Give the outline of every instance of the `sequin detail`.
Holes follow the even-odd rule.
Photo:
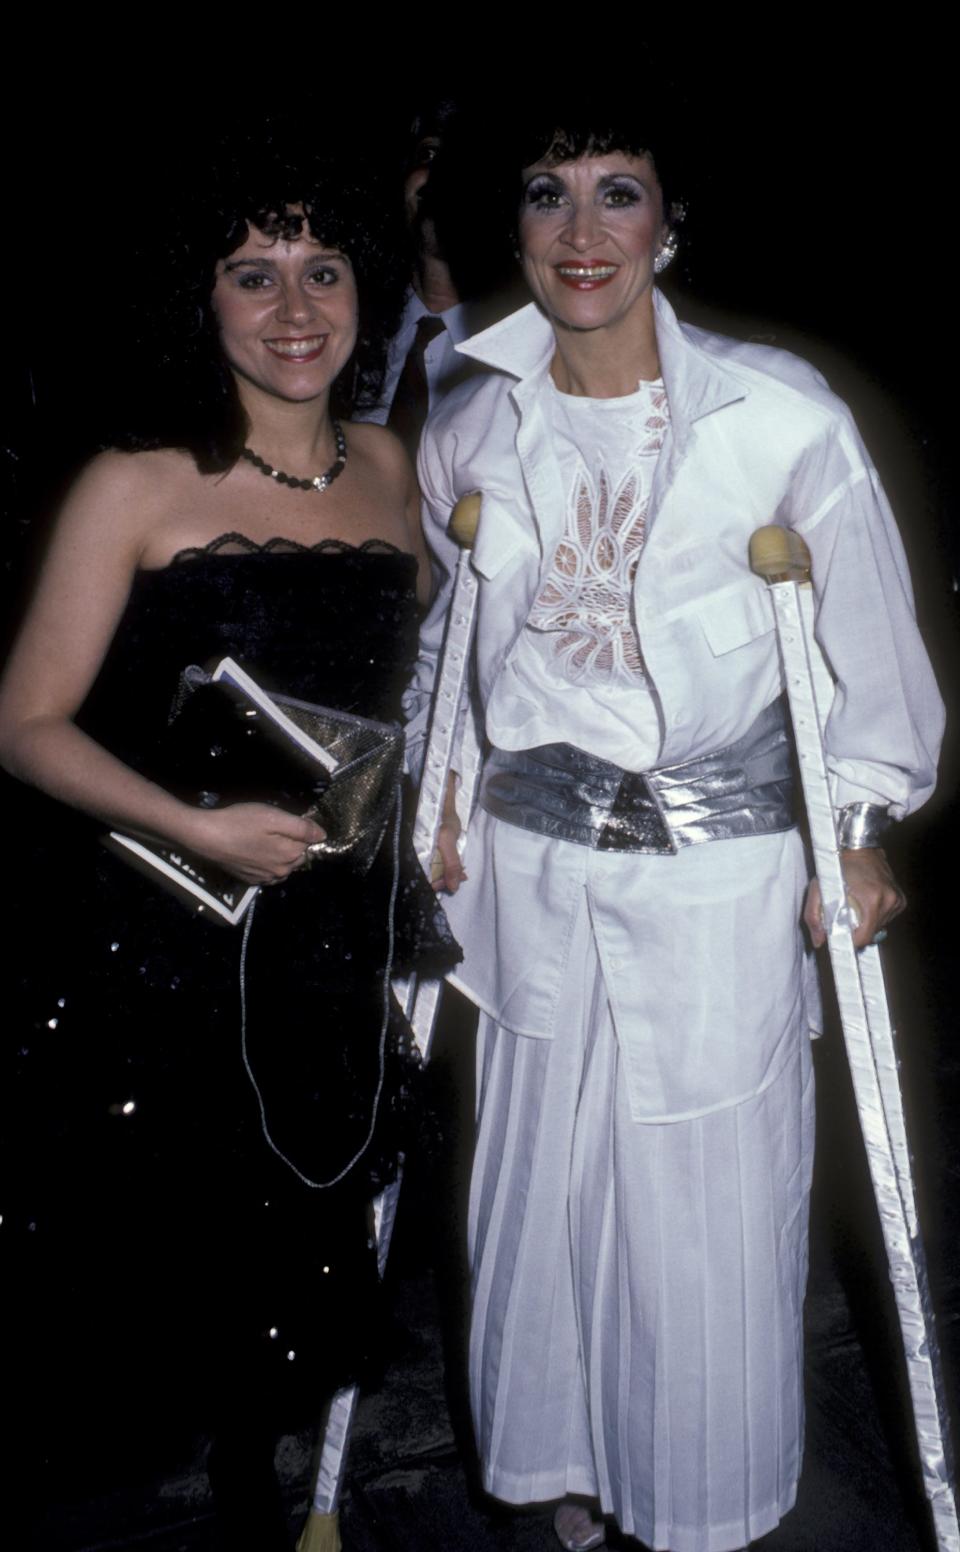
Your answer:
[[[14,872],[41,890],[55,860],[72,888],[42,913],[22,909],[9,973],[15,1002],[0,1087],[8,1196],[2,1237],[13,1241],[6,1267],[29,1293],[20,1375],[3,1379],[15,1398],[62,1392],[71,1399],[106,1390],[105,1423],[135,1433],[129,1418],[155,1415],[157,1394],[189,1393],[200,1426],[222,1415],[225,1397],[249,1395],[257,1418],[275,1407],[285,1429],[303,1426],[319,1396],[371,1371],[384,1329],[375,1249],[370,1249],[366,1204],[394,1175],[397,1155],[417,1142],[419,1072],[410,1028],[394,1000],[383,1028],[394,862],[388,845],[362,880],[336,857],[264,890],[258,904],[253,960],[247,967],[248,1049],[277,1145],[315,1181],[334,1176],[367,1140],[378,1085],[377,1125],[362,1157],[335,1191],[310,1192],[267,1146],[240,1053],[239,950],[237,935],[206,923],[99,845],[97,827],[25,788]],[[230,654],[273,689],[382,721],[395,721],[417,649],[416,561],[388,546],[264,547],[240,538],[234,554],[219,544],[179,565],[141,571],[96,684],[78,716],[85,730],[133,768],[155,776],[163,757],[168,713],[183,665]],[[414,854],[404,819],[394,926],[397,971],[440,977],[459,957]],[[81,1427],[71,1413],[67,1452],[72,1470]],[[60,1444],[61,1416],[43,1439],[43,1459]],[[89,1429],[97,1461],[111,1457],[97,1430]],[[55,1299],[66,1266],[71,1268],[69,1300]],[[104,1374],[129,1376],[129,1385],[103,1387]]]

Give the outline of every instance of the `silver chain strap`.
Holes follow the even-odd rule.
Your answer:
[[[389,1021],[395,938],[394,914],[399,885],[401,813],[401,788],[399,777],[395,789],[392,854],[393,870],[388,912],[387,935],[387,957],[383,973],[383,1010],[379,1041],[379,1060],[378,1079],[368,1132],[360,1148],[338,1174],[327,1180],[318,1182],[305,1175],[274,1142],[267,1123],[266,1106],[250,1062],[247,1045],[246,967],[249,941],[256,904],[256,897],[251,902],[245,917],[241,948],[239,974],[241,1021],[241,1048],[243,1064],[257,1098],[260,1113],[262,1133],[269,1147],[307,1187],[318,1190],[330,1188],[344,1179],[358,1162],[372,1141],[385,1079],[385,1056]]]

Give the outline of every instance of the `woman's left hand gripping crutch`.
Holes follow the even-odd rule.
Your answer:
[[[824,928],[855,1096],[892,1281],[905,1354],[924,1486],[930,1505],[939,1552],[960,1552],[955,1483],[940,1361],[918,1217],[892,1025],[877,944],[857,950],[852,943],[857,914],[848,903],[824,751],[824,730],[835,687],[814,636],[814,592],[810,578],[810,558],[802,539],[793,531],[774,525],[757,531],[750,542],[751,568],[770,584],[816,872],[821,892]]]
[[[414,847],[421,864],[429,876],[444,812],[448,779],[463,699],[467,692],[478,582],[469,559],[480,515],[481,495],[475,491],[461,498],[453,510],[448,531],[461,548],[440,659],[414,830]],[[340,1552],[338,1507],[359,1388],[350,1385],[337,1392],[331,1401],[322,1440],[312,1509],[297,1545],[298,1552]],[[414,977],[394,989],[410,1021],[420,1053],[427,1060],[443,983]],[[373,1203],[379,1268],[383,1276],[394,1224],[402,1177],[400,1169],[396,1178]],[[468,779],[475,780],[476,773],[464,773],[463,799],[469,806],[473,793],[467,790]]]

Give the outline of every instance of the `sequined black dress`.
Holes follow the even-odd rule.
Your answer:
[[[37,901],[22,912],[16,958],[22,994],[6,1108],[12,1136],[2,1232],[13,1269],[21,1359],[45,1388],[52,1368],[74,1398],[92,1384],[122,1409],[182,1406],[200,1417],[256,1396],[283,1421],[287,1411],[316,1410],[325,1393],[362,1369],[377,1345],[376,1282],[364,1204],[395,1167],[414,1064],[403,1019],[392,1012],[374,1140],[342,1184],[329,1191],[310,1189],[264,1145],[257,1102],[241,1057],[240,931],[193,918],[180,903],[102,848],[96,828],[39,799],[31,825],[46,859],[33,864]],[[384,544],[256,547],[236,539],[182,555],[168,569],[141,574],[97,684],[79,720],[99,741],[146,774],[185,665],[232,655],[270,689],[394,722],[416,647],[415,561]],[[364,1143],[380,1081],[380,1037],[393,860],[389,837],[365,879],[335,860],[259,893],[246,961],[247,1043],[273,1134],[313,1181],[333,1177]],[[440,912],[405,842],[396,909],[395,967],[439,970],[458,957]]]

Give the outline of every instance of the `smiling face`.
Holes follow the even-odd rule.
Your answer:
[[[524,169],[519,221],[521,255],[525,276],[533,295],[555,325],[582,331],[606,329],[616,332],[651,314],[654,259],[668,236],[659,181],[651,159],[616,152],[553,165],[541,161]]]
[[[293,239],[273,238],[251,224],[246,241],[217,265],[212,301],[225,357],[243,390],[300,402],[315,398],[326,392],[348,361],[355,347],[357,331],[357,290],[349,258],[312,237],[308,231]]]

